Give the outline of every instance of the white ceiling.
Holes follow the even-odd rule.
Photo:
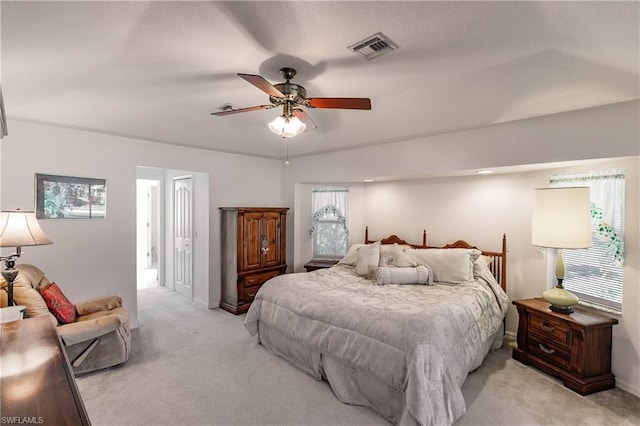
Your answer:
[[[283,159],[286,144],[292,157],[396,141],[639,98],[639,42],[640,2],[384,2],[380,1],[334,2],[27,2],[1,2],[2,87],[8,119],[34,121],[187,146]],[[235,73],[259,74],[274,83],[282,81],[278,69],[287,65],[299,71],[293,81],[306,87],[309,97],[370,97],[372,111],[306,109],[318,127],[285,142],[265,127],[279,112],[275,109],[217,117],[209,115],[227,102],[238,108],[268,103],[267,95],[240,78]],[[399,49],[368,62],[346,47],[380,31],[393,40]]]

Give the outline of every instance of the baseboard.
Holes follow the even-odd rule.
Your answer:
[[[640,397],[640,390],[638,387],[631,384],[616,377],[616,386],[624,391],[634,395],[638,397]]]
[[[195,298],[193,298],[192,301],[198,305],[199,305],[208,309],[209,309],[209,307],[207,303],[199,299]]]

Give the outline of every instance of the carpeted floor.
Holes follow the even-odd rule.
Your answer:
[[[132,331],[132,353],[127,364],[77,378],[78,386],[93,425],[389,425],[386,420],[368,408],[346,405],[337,400],[326,382],[318,382],[265,350],[244,329],[242,316],[235,316],[220,310],[208,310],[165,288],[150,288],[138,291],[138,318],[140,327]],[[603,392],[583,397],[566,388],[558,381],[534,369],[511,359],[510,348],[505,346],[502,350],[491,352],[481,367],[469,375],[463,388],[468,411],[455,425],[640,425],[640,399],[618,389]]]

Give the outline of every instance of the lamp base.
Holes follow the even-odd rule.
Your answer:
[[[572,306],[578,304],[579,300],[576,296],[566,290],[562,285],[559,279],[559,284],[554,288],[547,290],[542,293],[542,297],[551,304],[550,309],[555,312],[567,314],[574,312]]]
[[[14,285],[14,281],[18,274],[18,270],[14,269],[12,264],[11,267],[8,269],[3,270],[1,274],[7,283],[7,293],[8,291],[7,304],[9,306],[13,306],[14,304],[13,289]]]

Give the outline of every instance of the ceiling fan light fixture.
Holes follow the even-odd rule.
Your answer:
[[[271,131],[276,134],[283,137],[293,137],[298,135],[306,129],[306,125],[299,119],[295,116],[291,116],[287,117],[285,115],[281,115],[277,117],[271,122],[267,125]]]

